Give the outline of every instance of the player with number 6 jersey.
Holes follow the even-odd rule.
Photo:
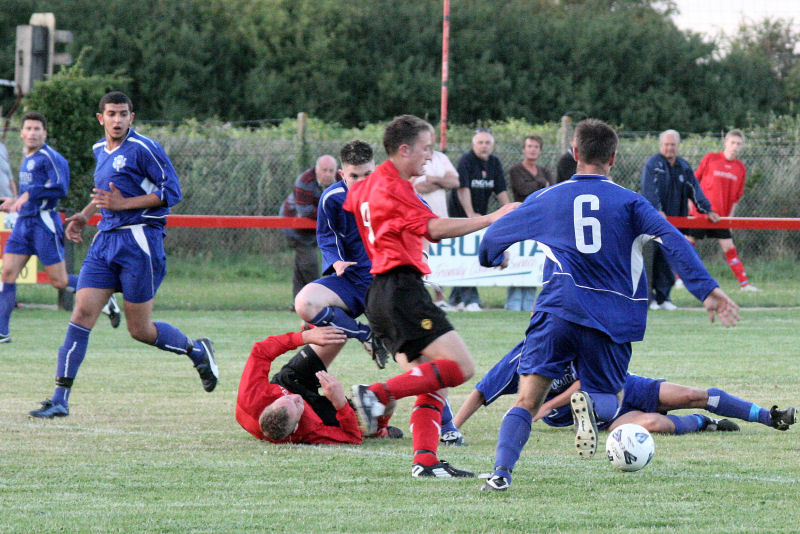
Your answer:
[[[661,244],[688,290],[704,303],[713,320],[716,312],[725,325],[734,324],[738,318],[735,304],[720,289],[686,239],[641,196],[614,183],[608,176],[615,159],[618,140],[615,131],[600,120],[588,119],[577,125],[572,145],[578,172],[571,179],[530,195],[518,209],[490,226],[479,245],[479,260],[483,266],[499,265],[507,248],[520,240],[535,239],[546,252],[542,289],[521,351],[518,369],[520,376],[519,395],[516,405],[505,415],[499,433],[495,469],[482,490],[504,491],[509,487],[512,470],[530,433],[531,423],[552,383],[573,359],[583,390],[573,395],[573,413],[576,420],[576,447],[581,458],[590,458],[596,450],[597,430],[595,415],[609,420],[619,407],[617,395],[623,388],[631,352],[631,342],[641,340],[645,332],[648,298],[642,250],[643,243],[654,239]]]

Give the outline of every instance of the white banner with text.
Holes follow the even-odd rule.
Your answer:
[[[458,238],[449,238],[430,245],[428,263],[432,272],[426,279],[441,286],[503,286],[526,287],[541,286],[545,256],[537,242],[530,240],[517,243],[508,248],[509,262],[507,269],[481,267],[478,260],[478,249],[485,230],[481,230]]]

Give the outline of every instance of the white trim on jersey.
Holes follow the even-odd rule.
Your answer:
[[[335,241],[336,247],[339,257],[341,261],[346,261],[344,257],[342,249],[340,245],[339,235],[333,227],[329,218],[326,218],[326,223],[328,227],[332,232],[335,237]],[[330,196],[335,193],[345,193],[344,187],[340,186],[329,191],[321,198],[320,203],[324,210],[325,206],[325,203]]]
[[[41,152],[47,156],[53,167],[56,173],[56,178],[59,185],[62,181],[60,173],[54,159],[52,155],[47,151],[45,146],[41,147]],[[52,183],[48,180],[44,185],[44,187],[52,187]]]
[[[631,278],[633,294],[636,294],[640,280],[641,282],[641,274],[644,269],[644,260],[642,250],[645,243],[655,238],[655,236],[645,234],[641,234],[632,242],[631,259]]]
[[[647,296],[642,298],[636,298],[628,296],[613,290],[598,288],[591,287],[582,285],[575,283],[575,280],[571,273],[563,272],[554,272],[553,276],[559,275],[568,276],[572,279],[575,286],[584,289],[601,292],[610,293],[620,296],[628,300],[635,301],[648,301],[649,299]],[[548,283],[551,281],[546,281],[543,285]]]

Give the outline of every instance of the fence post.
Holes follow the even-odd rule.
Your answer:
[[[560,153],[564,153],[570,148],[571,144],[573,129],[572,120],[569,116],[565,115],[560,119],[560,124],[558,138],[558,144]]]
[[[308,165],[308,148],[306,144],[306,132],[308,119],[308,115],[304,112],[299,112],[297,118],[297,143],[299,148],[298,153],[298,174],[302,173],[304,169],[306,169]]]

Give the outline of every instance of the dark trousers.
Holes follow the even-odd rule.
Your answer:
[[[474,303],[480,304],[480,300],[477,288],[475,287],[453,287],[450,296],[449,301],[451,305],[457,305],[462,302],[465,306]]]
[[[316,280],[320,277],[320,265],[318,251],[316,245],[309,246],[300,244],[296,242],[291,243],[295,251],[295,257],[293,277],[293,299],[304,286]]]
[[[671,269],[664,253],[660,245],[655,244],[653,251],[653,265],[652,270],[653,278],[652,285],[653,289],[651,297],[656,303],[661,304],[665,301],[670,299],[670,292],[675,283],[675,277]]]

